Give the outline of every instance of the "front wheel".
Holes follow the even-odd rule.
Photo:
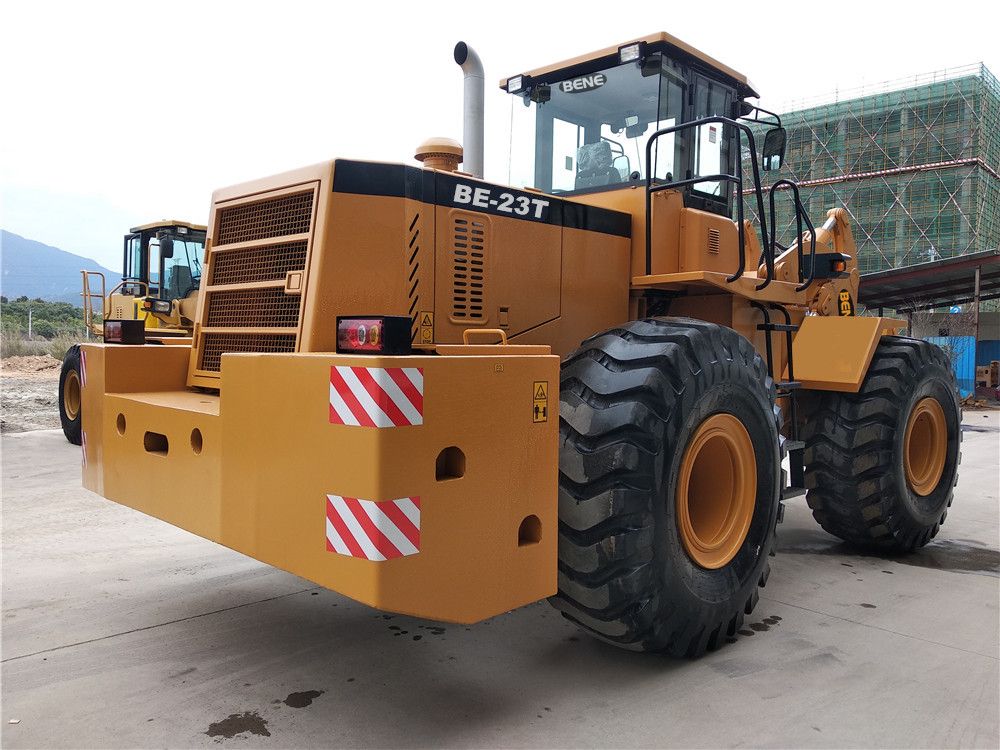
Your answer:
[[[880,340],[859,393],[822,393],[816,410],[808,417],[804,428],[807,501],[817,521],[828,532],[854,545],[902,553],[923,546],[936,535],[952,501],[960,458],[961,418],[956,381],[948,358],[941,349],[923,340],[887,335]]]
[[[80,352],[79,345],[73,345],[68,350],[64,358],[61,371],[59,385],[59,410],[62,429],[67,440],[74,445],[81,445],[81,414],[82,408],[80,362]]]
[[[563,614],[592,634],[622,647],[692,657],[716,647],[735,634],[758,600],[757,588],[766,582],[779,507],[780,475],[779,418],[773,386],[763,362],[748,341],[730,329],[702,321],[674,318],[639,320],[588,339],[563,365],[560,389],[559,592],[552,602]]]

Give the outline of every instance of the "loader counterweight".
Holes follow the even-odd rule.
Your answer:
[[[321,354],[225,354],[226,387],[218,396],[184,390],[187,352],[178,347],[82,346],[86,359],[84,475],[88,489],[380,609],[450,622],[474,622],[556,593],[556,417],[538,420],[533,415],[539,383],[554,406],[558,398],[558,359],[538,346],[533,354],[509,355],[496,351],[469,356],[368,357]],[[162,374],[155,385],[136,374],[151,369]],[[131,478],[137,473],[146,478],[140,491]]]

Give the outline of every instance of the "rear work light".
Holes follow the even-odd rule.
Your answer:
[[[337,317],[337,353],[368,354],[403,355],[411,354],[411,318],[403,316],[371,316],[367,317]]]
[[[140,345],[145,344],[145,329],[143,321],[130,319],[120,320],[109,319],[103,322],[103,339],[106,344],[125,344]]]

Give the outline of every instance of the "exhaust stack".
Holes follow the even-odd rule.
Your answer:
[[[454,54],[455,62],[462,68],[464,75],[463,138],[464,157],[463,170],[478,178],[483,178],[484,138],[484,70],[480,59],[476,52],[463,41],[455,45]]]

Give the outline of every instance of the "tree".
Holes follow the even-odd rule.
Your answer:
[[[52,339],[57,334],[57,330],[54,324],[48,320],[42,319],[33,322],[32,328],[33,330],[33,334],[40,336],[46,339]]]

